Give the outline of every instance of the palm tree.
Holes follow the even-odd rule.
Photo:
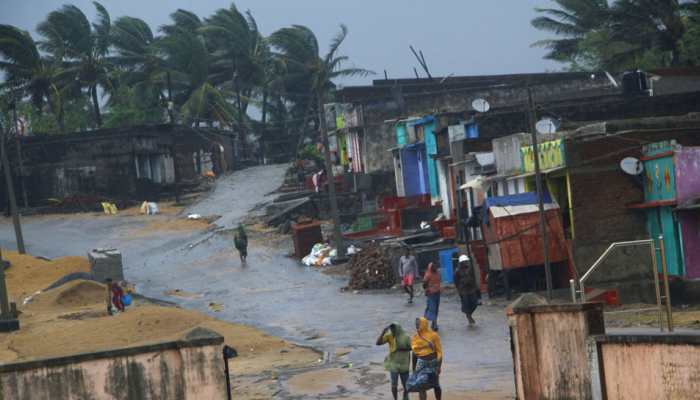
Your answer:
[[[184,10],[178,10],[170,15],[174,23],[160,27],[163,36],[159,40],[157,46],[163,53],[166,64],[166,70],[172,77],[173,102],[180,110],[184,119],[187,123],[197,123],[204,121],[210,123],[217,122],[229,126],[234,119],[234,113],[226,99],[226,93],[217,88],[210,78],[211,58],[207,45],[201,31],[204,25],[202,21],[194,13]]]
[[[158,99],[164,103],[167,99],[163,96],[166,88],[166,64],[161,51],[158,47],[156,38],[148,25],[141,19],[125,16],[117,19],[114,23],[111,30],[111,43],[115,54],[111,59],[113,64],[123,70],[122,78],[117,82],[128,86],[146,97]]]
[[[0,25],[0,70],[5,73],[5,81],[0,86],[0,92],[10,92],[15,99],[29,97],[36,110],[40,113],[47,102],[55,117],[60,130],[64,131],[62,96],[62,92],[57,85],[56,80],[59,71],[55,62],[42,56],[30,34],[10,25]]]
[[[93,2],[97,12],[97,22],[91,25],[84,13],[74,5],[65,5],[58,10],[51,12],[44,21],[38,25],[37,30],[44,38],[40,43],[40,48],[50,54],[53,59],[62,63],[62,79],[65,86],[75,86],[86,89],[91,98],[96,122],[98,127],[102,125],[102,119],[98,95],[98,87],[105,89],[111,86],[109,74],[112,68],[107,57],[109,52],[111,23],[110,17],[106,9],[99,3]]]
[[[230,89],[235,95],[235,102],[237,110],[238,126],[241,134],[243,147],[245,147],[247,132],[247,110],[254,88],[259,85],[263,71],[261,65],[257,63],[259,54],[264,44],[256,22],[249,12],[245,16],[237,10],[233,3],[228,9],[219,9],[210,17],[205,20],[204,26],[200,30],[204,35],[212,56],[212,70],[211,79],[219,87]]]
[[[347,37],[348,30],[345,25],[340,25],[340,31],[332,40],[328,51],[325,56],[321,56],[317,38],[311,30],[304,26],[296,25],[290,28],[283,28],[271,35],[271,43],[280,50],[279,54],[287,67],[288,73],[287,79],[299,78],[310,85],[311,92],[316,103],[321,137],[323,142],[326,170],[329,182],[329,197],[334,223],[334,230],[335,244],[339,258],[343,258],[345,254],[340,227],[340,223],[328,137],[324,112],[324,105],[329,92],[334,86],[332,80],[337,78],[355,76],[367,76],[373,72],[359,68],[343,68],[343,64],[350,59],[346,56],[338,55],[339,48]]]
[[[613,39],[625,42],[631,45],[627,51],[616,56],[621,57],[639,57],[652,50],[656,50],[670,54],[670,65],[679,65],[681,61],[681,41],[686,31],[684,8],[679,0],[616,0],[611,10],[612,20],[611,30]]]
[[[537,41],[533,46],[546,48],[548,52],[544,57],[556,61],[575,62],[581,54],[581,44],[590,33],[606,29],[609,13],[608,0],[554,0],[560,8],[536,8],[536,11],[542,15],[532,20],[531,24],[537,29],[553,33],[561,38]]]

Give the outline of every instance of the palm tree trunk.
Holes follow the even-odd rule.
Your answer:
[[[337,258],[341,259],[345,258],[346,250],[343,244],[338,206],[337,201],[335,183],[327,130],[325,116],[323,112],[324,95],[321,90],[317,95],[318,101],[320,128],[324,149],[325,166],[328,179],[329,197],[331,212],[334,223],[334,245],[337,250]]]
[[[297,151],[299,151],[303,142],[304,137],[305,129],[312,114],[313,101],[309,101],[306,112],[305,113],[302,124],[299,129],[299,137],[297,145]]]
[[[93,85],[90,89],[93,104],[96,120],[97,126],[100,127],[102,126],[102,120],[99,103],[97,93],[96,85]]]
[[[50,97],[47,96],[48,103],[50,108],[51,112],[54,116],[58,125],[60,133],[65,133],[64,112],[62,102],[59,101],[58,105],[53,103],[54,100]]]
[[[261,138],[265,140],[266,128],[267,107],[268,91],[267,86],[265,86],[263,90],[262,107],[262,114],[261,118],[262,126]]]
[[[680,53],[679,47],[675,44],[674,44],[671,50],[672,59],[671,62],[671,66],[678,66],[681,64]]]

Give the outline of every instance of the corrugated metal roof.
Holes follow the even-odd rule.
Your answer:
[[[494,206],[490,207],[490,211],[494,218],[499,218],[517,215],[534,213],[539,211],[538,205],[525,205],[503,206],[504,207]],[[554,203],[548,203],[544,205],[545,211],[555,209],[559,209],[558,204]]]

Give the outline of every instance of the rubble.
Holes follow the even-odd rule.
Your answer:
[[[353,290],[364,289],[387,289],[392,287],[397,281],[397,277],[391,261],[391,258],[386,249],[379,245],[373,243],[364,248],[361,252],[352,255],[349,265],[350,275],[350,279],[348,287]]]

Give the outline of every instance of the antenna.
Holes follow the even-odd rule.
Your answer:
[[[386,68],[384,71],[385,80],[388,80],[388,74]]]
[[[443,78],[440,82],[440,84],[443,84],[446,80],[455,75],[454,73],[450,73],[449,75]]]
[[[408,46],[412,52],[423,69],[428,77],[428,78],[432,79],[432,77],[429,71],[427,64],[423,55],[422,51],[416,52],[416,51],[412,45]]]
[[[416,68],[414,66],[413,68],[414,72],[417,79],[420,79],[420,77]]]
[[[619,85],[614,78],[608,71],[604,71],[608,79],[616,89],[617,87],[618,89]]]

